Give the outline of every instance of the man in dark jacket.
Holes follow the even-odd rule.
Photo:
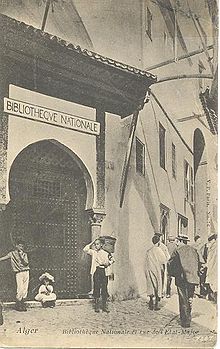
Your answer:
[[[195,287],[195,285],[199,285],[199,256],[196,250],[192,246],[186,245],[189,240],[188,236],[183,235],[177,237],[177,242],[178,246],[176,250],[172,255],[169,262],[169,270],[171,275],[175,277],[175,285],[176,283],[179,299],[179,308],[180,314],[181,326],[185,328],[190,327],[191,319],[191,315],[192,303]]]

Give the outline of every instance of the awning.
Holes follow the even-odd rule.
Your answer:
[[[24,81],[26,86],[39,92],[95,108],[99,108],[107,112],[120,115],[124,117],[133,113],[144,100],[148,89],[156,80],[156,76],[147,72],[103,56],[65,41],[31,26],[4,15],[0,15],[0,47],[3,65],[1,65],[1,74],[8,74],[10,81],[14,83],[14,78],[7,72],[12,69],[19,69],[19,81]]]

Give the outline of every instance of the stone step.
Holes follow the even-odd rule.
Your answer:
[[[59,299],[57,300],[56,301],[56,306],[64,306],[79,305],[87,303],[89,304],[91,301],[91,299]],[[34,301],[26,301],[25,303],[28,309],[29,308],[41,308],[42,306],[40,302]],[[15,302],[4,302],[3,305],[3,309],[14,309],[15,305]]]

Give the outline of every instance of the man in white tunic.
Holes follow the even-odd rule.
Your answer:
[[[160,238],[158,235],[154,235],[152,239],[153,246],[147,251],[146,255],[145,266],[145,270],[147,289],[147,294],[150,298],[149,307],[150,310],[159,310],[159,302],[162,295],[162,275],[163,265],[165,264],[167,259],[164,253],[160,247]]]

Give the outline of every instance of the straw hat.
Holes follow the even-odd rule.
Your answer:
[[[180,241],[185,241],[189,242],[190,240],[188,236],[186,235],[179,235],[181,236],[177,236],[176,239],[178,239]]]
[[[208,240],[209,242],[213,240],[214,238],[216,241],[217,237],[217,235],[218,234],[215,233],[211,234],[208,238]]]
[[[43,273],[39,278],[40,281],[42,281],[45,279],[48,279],[49,281],[54,282],[54,277],[50,274],[47,272]]]

